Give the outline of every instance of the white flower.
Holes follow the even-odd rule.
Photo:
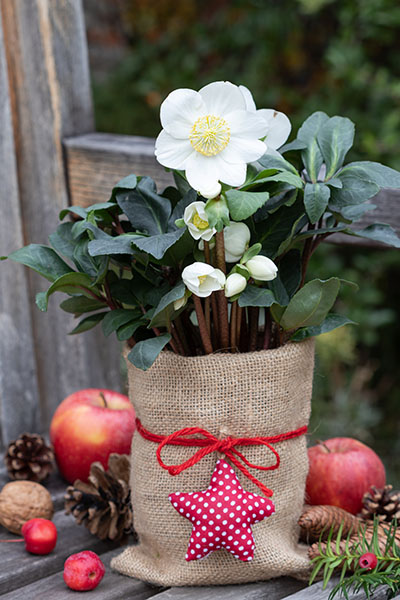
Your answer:
[[[212,184],[214,185],[209,189],[205,188],[202,191],[202,196],[207,199],[211,199],[215,198],[220,195],[221,191],[222,188],[220,183],[217,182]]]
[[[186,305],[187,301],[188,298],[186,292],[182,297],[174,301],[173,306],[175,311],[177,311],[181,308]]]
[[[196,201],[186,207],[183,218],[185,223],[186,224],[191,235],[195,240],[202,239],[206,241],[210,240],[216,232],[216,228],[210,228],[205,210],[205,203],[201,201]]]
[[[223,233],[224,231],[225,260],[230,263],[238,262],[243,255],[247,248],[250,240],[250,231],[246,224],[239,222],[230,221],[230,225],[224,228]]]
[[[246,278],[242,275],[238,273],[232,273],[227,277],[225,285],[225,296],[228,298],[240,293],[244,290],[247,284]]]
[[[260,281],[269,281],[275,279],[277,275],[278,269],[274,262],[270,259],[262,255],[257,255],[245,263],[245,265],[253,278]]]
[[[285,143],[289,136],[291,129],[291,124],[289,118],[284,113],[271,109],[261,109],[257,110],[254,100],[250,91],[247,87],[240,85],[239,87],[245,100],[247,110],[256,114],[264,119],[268,127],[268,131],[264,141],[269,149],[275,150],[281,147]]]
[[[266,152],[266,145],[259,139],[266,135],[268,128],[265,118],[246,109],[246,101],[238,86],[228,82],[218,81],[205,86],[198,92],[188,89],[179,89],[171,92],[161,105],[160,117],[163,128],[156,141],[155,153],[158,161],[164,166],[185,171],[187,180],[192,187],[206,197],[214,194],[219,181],[235,187],[242,185],[245,180],[247,163],[257,160]]]
[[[193,293],[200,297],[208,297],[212,292],[222,290],[225,284],[225,274],[220,270],[215,268],[208,264],[200,262],[195,262],[184,269],[182,273],[182,279],[188,289]]]

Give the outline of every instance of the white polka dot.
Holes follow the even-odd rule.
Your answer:
[[[234,525],[232,523],[230,526],[229,524],[229,529],[234,529]]]
[[[213,477],[211,481],[214,482],[218,481],[217,480],[217,477]]]
[[[221,534],[222,536],[226,536],[227,534],[226,530],[225,532],[224,530]]]
[[[217,483],[221,486],[225,484],[224,483],[223,481],[219,481],[219,483]]]
[[[225,479],[230,479],[230,475],[229,474],[225,474]]]
[[[227,525],[228,521],[227,523],[227,520],[223,520],[222,523],[223,525]]]
[[[192,503],[191,508],[193,511],[196,507],[196,505],[194,504],[193,505]]]
[[[198,513],[196,514],[201,514],[202,513],[202,509],[200,508],[199,509],[198,508],[196,512]]]
[[[240,511],[242,507],[239,505],[237,505],[236,508],[237,511]]]
[[[208,518],[208,515],[207,514],[203,514],[202,517],[204,519]]]
[[[252,557],[247,557],[246,561],[247,560],[248,561],[252,560]]]
[[[226,485],[226,490],[230,490],[231,488],[231,486],[230,485]]]
[[[186,513],[186,517],[189,518],[193,519],[194,517],[191,516],[190,513]]]
[[[200,548],[201,547],[200,544],[196,544],[195,546],[196,548]]]
[[[243,510],[242,513],[243,516],[246,516],[247,512]]]
[[[209,522],[209,526],[210,524],[212,526],[214,523],[213,519],[212,521],[211,519]]]
[[[197,520],[196,523],[196,525],[200,525],[201,521],[199,520]]]
[[[232,492],[232,494],[237,494],[237,490],[235,489],[233,489]]]
[[[222,528],[220,526],[216,526],[215,529],[217,531],[218,531]]]
[[[268,504],[266,508],[268,509],[266,510],[268,510],[272,509],[271,508],[270,504],[269,506]]]
[[[218,472],[219,475],[223,473],[222,472],[224,471],[220,470]]]
[[[241,532],[241,530],[240,529],[236,529],[235,532],[236,534],[240,534]]]
[[[240,537],[244,540],[245,540],[247,536],[244,534]]]
[[[247,499],[244,498],[243,501],[244,504],[247,504]],[[239,496],[238,497],[239,499]]]
[[[174,507],[178,507],[178,503],[176,502],[174,502],[173,505]]]
[[[220,496],[222,496],[224,492],[223,491],[219,491],[218,494]]]
[[[239,543],[236,539],[234,542],[234,545],[238,545]]]
[[[226,463],[224,463],[223,466],[224,468],[228,468],[228,464]]]
[[[233,536],[228,536],[228,539],[229,541],[233,539]]]
[[[202,555],[201,554],[197,554],[196,557],[197,558],[202,558]]]
[[[203,531],[206,531],[207,527],[203,525],[201,528]]]
[[[236,522],[239,523],[242,521],[241,517],[237,517],[239,518],[236,518]]]
[[[236,515],[234,514],[236,513],[232,512],[230,514],[229,512],[229,517],[232,518]]]
[[[251,545],[252,543],[251,539],[250,541],[249,539],[247,542],[248,545]]]
[[[246,551],[242,553],[244,554],[242,555],[246,555],[244,556],[248,555],[248,551]]]
[[[249,499],[253,499],[253,495],[251,494],[248,495]]]
[[[209,542],[209,546],[212,547],[215,545],[211,542]]]
[[[237,501],[233,500],[230,502],[231,506],[233,506],[237,503],[235,502]]]
[[[214,502],[216,501],[216,499],[213,495],[213,497],[211,497],[211,501]]]
[[[216,537],[215,540],[216,541],[220,541],[220,537]],[[212,545],[211,543],[210,545]]]
[[[196,537],[200,537],[200,532],[196,532],[195,536],[196,534]]]
[[[253,510],[253,506],[251,505],[249,505],[248,508],[249,510]]]
[[[218,508],[222,507],[222,503],[220,502],[218,502],[217,505],[217,507],[220,507]]]
[[[259,513],[260,515],[264,515],[265,510],[264,512],[264,510],[260,510]]]
[[[199,502],[203,502],[204,498],[202,496],[200,497],[199,498]]]
[[[224,508],[223,511],[223,513],[227,513],[229,509],[228,508]]]
[[[221,519],[221,515],[220,514],[216,514],[216,519]]]
[[[209,533],[208,531],[208,536],[211,537],[215,536],[214,535],[214,533],[210,531]]]
[[[238,550],[241,551],[245,550],[244,549],[244,547],[243,546],[239,546]]]
[[[195,550],[191,549],[190,552],[191,554],[195,554]]]
[[[181,507],[179,510],[180,513],[183,513],[184,511],[183,507],[182,509]]]
[[[181,492],[176,492],[175,495],[177,496],[181,495]]]
[[[206,538],[202,538],[201,541],[204,543],[207,541]]]
[[[258,507],[259,507],[259,503],[257,502],[255,502],[255,506]]]
[[[197,492],[196,494],[194,494],[193,498],[197,498],[198,496]]]
[[[204,506],[206,509],[209,505],[209,503],[207,502],[206,503],[205,501]]]

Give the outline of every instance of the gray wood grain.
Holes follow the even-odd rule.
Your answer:
[[[99,133],[93,133],[64,140],[67,161],[69,185],[72,203],[78,205],[85,206],[108,200],[113,185],[120,179],[131,173],[150,176],[155,180],[160,190],[173,183],[172,177],[156,160],[154,156],[154,139],[142,137]]]
[[[106,572],[103,579],[97,588],[91,592],[90,597],[94,600],[122,600],[128,598],[133,598],[136,600],[144,600],[155,595],[158,591],[158,589],[138,580],[123,576],[111,570],[110,565],[111,558],[121,550],[114,550],[101,555],[101,558],[104,563],[106,568]],[[87,592],[79,592],[70,590],[64,583],[62,571],[56,572],[56,574],[40,579],[29,585],[22,586],[2,596],[3,600],[25,600],[29,598],[31,600],[66,600],[84,598],[88,599]]]
[[[302,588],[307,584],[287,577],[284,577],[260,583],[254,583],[238,585],[195,587],[183,587],[171,588],[156,595],[153,600],[266,600],[280,600]]]
[[[328,600],[329,595],[334,586],[338,583],[338,579],[333,577],[329,582],[325,590],[323,588],[323,583],[321,582],[316,583],[311,586],[304,589],[287,597],[287,600]],[[373,597],[374,600],[386,600],[387,596],[385,589],[381,587],[376,590]],[[365,600],[366,597],[364,592],[360,592],[356,594],[349,594],[349,600]],[[342,596],[338,595],[337,598],[340,600]]]
[[[50,0],[17,0],[13,2],[0,0],[4,19],[3,23],[9,67],[21,208],[24,227],[24,242],[47,243],[47,236],[57,227],[59,210],[68,204],[68,198],[62,142],[63,137],[93,130],[93,118],[84,23],[81,0],[65,0],[58,2]],[[120,388],[118,344],[110,340],[105,344],[100,331],[95,330],[80,336],[66,336],[73,327],[73,319],[56,307],[62,297],[54,298],[47,314],[40,313],[34,305],[34,295],[47,287],[47,283],[33,273],[29,272],[31,314],[35,344],[35,352],[40,390],[40,423],[42,430],[46,430],[56,406],[68,394],[85,387]],[[14,330],[13,342],[29,364],[30,349]],[[1,250],[8,253],[21,245],[17,238]],[[12,292],[15,298],[26,292],[18,285],[13,285]],[[14,384],[13,402],[18,402],[18,385]],[[24,418],[22,409],[19,413],[22,423]]]
[[[75,523],[73,517],[65,515],[62,510],[55,514],[53,520],[58,530],[58,539],[56,547],[52,553],[43,556],[30,554],[25,551],[22,543],[0,544],[0,594],[12,591],[22,586],[62,570],[65,561],[71,554],[86,550],[91,550],[100,554],[117,547],[119,543],[111,542],[104,542],[89,533],[87,529]],[[15,539],[19,536],[14,536],[0,526],[0,539]]]
[[[38,389],[35,359],[32,338],[32,327],[28,295],[28,288],[25,270],[22,266],[7,261],[0,263],[0,438],[0,446],[7,443],[24,430],[33,431],[37,428]],[[0,228],[0,255],[5,255],[16,245],[23,245],[22,224],[20,210],[11,109],[9,94],[8,77],[2,26],[1,11],[0,14],[0,186],[0,211],[4,222]]]

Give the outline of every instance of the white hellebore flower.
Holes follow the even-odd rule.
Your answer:
[[[291,124],[289,118],[284,113],[271,109],[261,109],[257,110],[254,100],[250,91],[247,87],[240,85],[239,87],[246,102],[247,110],[256,114],[264,119],[268,127],[268,131],[264,142],[266,143],[268,151],[271,150],[276,150],[284,144],[288,138],[291,131]]]
[[[260,281],[269,281],[275,279],[277,275],[278,269],[274,262],[270,259],[262,255],[257,255],[245,263],[245,265],[253,278]]]
[[[221,270],[217,269],[206,263],[199,262],[195,262],[184,269],[182,273],[182,279],[188,289],[193,293],[200,297],[206,297],[210,296],[212,292],[222,290],[225,284],[225,275]]]
[[[216,232],[216,228],[210,228],[205,210],[205,203],[201,201],[196,201],[186,207],[183,218],[185,223],[186,224],[191,235],[196,240],[201,239],[207,241],[209,241]]]
[[[162,165],[174,169],[184,170],[189,184],[206,198],[215,197],[220,193],[219,181],[235,187],[242,185],[245,181],[247,164],[260,158],[266,152],[266,145],[260,139],[267,135],[268,125],[265,118],[246,108],[246,101],[239,87],[229,82],[218,81],[207,85],[197,92],[190,89],[179,89],[171,92],[161,105],[160,114],[161,123],[163,128],[156,141],[155,152],[157,159]]]
[[[227,277],[225,285],[225,296],[228,298],[240,293],[244,290],[247,284],[246,278],[242,275],[238,273],[232,273]]]
[[[225,257],[226,262],[233,263],[239,261],[248,247],[250,240],[250,231],[246,224],[239,222],[230,221],[229,226],[225,227],[223,231],[224,235]]]

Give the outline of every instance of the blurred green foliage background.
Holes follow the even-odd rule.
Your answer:
[[[259,108],[275,108],[289,114],[295,130],[312,111],[319,110],[352,118],[356,125],[356,142],[348,158],[375,160],[400,170],[400,3],[396,0],[216,0],[212,2],[192,0],[120,0],[118,7],[121,30],[127,50],[116,68],[106,76],[94,78],[93,84],[97,130],[154,137],[159,131],[159,105],[169,92],[178,87],[198,88],[214,80],[224,79],[250,87]],[[400,488],[400,420],[398,415],[400,403],[400,377],[398,343],[400,336],[399,315],[400,287],[396,285],[400,272],[399,251],[348,247],[324,244],[313,260],[309,277],[339,276],[359,283],[359,292],[343,287],[336,312],[344,312],[359,324],[340,329],[318,339],[311,433],[313,439],[340,436],[357,437],[373,447],[382,457],[388,469],[388,480]]]

